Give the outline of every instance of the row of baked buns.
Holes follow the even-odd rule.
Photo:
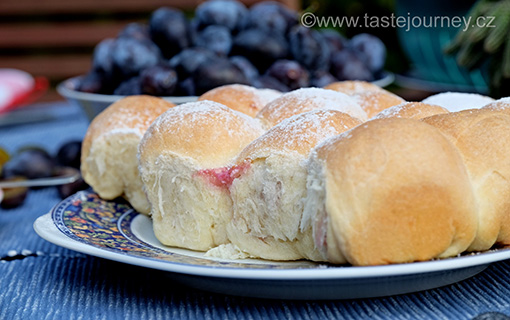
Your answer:
[[[207,92],[195,102],[175,106],[158,98],[146,96],[132,96],[116,102],[93,120],[84,141],[82,153],[82,175],[101,197],[109,200],[122,195],[139,211],[151,215],[155,236],[165,245],[200,251],[207,251],[207,255],[225,258],[253,257],[274,260],[293,260],[304,259],[340,264],[373,265],[419,261],[455,256],[464,252],[488,250],[495,245],[510,244],[510,171],[510,99],[497,100],[473,94],[453,93],[438,94],[420,102],[410,102],[367,82],[345,81],[323,88],[304,88],[284,94],[240,85],[228,85]]]

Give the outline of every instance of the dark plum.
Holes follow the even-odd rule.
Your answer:
[[[337,52],[342,50],[348,46],[348,40],[341,35],[340,33],[335,30],[331,29],[323,29],[319,31],[324,38],[329,47],[331,55]]]
[[[234,45],[232,51],[232,55],[240,55],[245,57],[255,65],[260,72],[264,72],[274,61],[286,58],[288,54],[288,48],[287,41],[282,37],[275,34],[271,34],[258,29],[249,29],[239,33],[234,40]]]
[[[298,23],[298,18],[297,13],[289,9],[280,3],[273,1],[265,1],[254,5],[249,9],[247,28],[256,28],[271,33],[276,33],[284,37],[292,27]]]
[[[139,76],[137,76],[128,79],[120,83],[118,87],[114,90],[114,94],[117,95],[138,95],[142,94],[141,85],[141,80]]]
[[[160,51],[155,44],[150,41],[142,41],[132,38],[119,38],[116,42],[113,53],[113,60],[116,70],[126,78],[134,76],[144,69],[158,64],[161,60]]]
[[[110,86],[111,82],[106,81],[106,79],[99,73],[93,70],[88,73],[83,77],[80,80],[76,89],[79,91],[90,93],[111,93],[112,89]]]
[[[244,28],[248,11],[242,3],[234,0],[210,0],[203,3],[196,8],[195,17],[196,28],[199,30],[211,25],[221,25],[227,27],[232,32],[236,32]]]
[[[151,39],[148,26],[145,24],[133,22],[128,24],[119,32],[118,37],[118,38],[125,37],[133,38],[139,40],[147,40]]]
[[[92,70],[98,73],[105,79],[112,81],[116,76],[116,72],[113,60],[113,54],[115,47],[116,41],[115,39],[107,38],[98,43],[94,49],[92,63]]]
[[[218,25],[212,25],[207,27],[199,33],[194,40],[197,47],[202,47],[210,50],[214,52],[219,55],[225,56],[228,55],[232,47],[232,37],[230,31],[227,27]]]
[[[195,94],[195,86],[192,76],[188,78],[178,82],[174,93],[175,96],[194,96]]]
[[[74,194],[79,191],[84,190],[89,188],[89,185],[80,177],[74,182],[62,185],[57,186],[57,190],[59,195],[62,199],[66,198]],[[55,170],[55,174],[58,176],[70,176],[79,173],[79,170],[74,168],[68,167],[60,167]]]
[[[80,169],[80,164],[81,152],[82,142],[77,140],[75,141],[70,141],[63,144],[58,150],[55,158],[56,162],[59,166],[71,167],[73,168]]]
[[[233,56],[228,59],[232,62],[232,63],[240,69],[248,80],[252,81],[256,79],[259,75],[259,73],[257,69],[249,60],[242,56]]]
[[[4,194],[3,198],[0,202],[0,206],[4,209],[12,209],[18,207],[23,204],[25,200],[29,190],[29,188],[25,187],[18,187],[16,188],[6,188],[3,190]],[[24,177],[14,176],[3,181],[23,181],[27,179]]]
[[[359,57],[359,54],[348,49],[346,49],[341,51],[334,54],[331,60],[331,73],[339,80],[353,80],[372,81],[374,78],[372,72],[371,72],[363,59]]]
[[[28,148],[19,151],[7,162],[3,165],[2,174],[2,178],[10,178],[16,176],[26,177],[28,179],[35,179],[44,178],[52,176],[54,166],[54,162],[51,156],[44,150],[37,148]]]
[[[184,50],[169,61],[169,65],[177,71],[179,79],[184,79],[192,76],[200,64],[211,61],[217,58],[216,54],[209,50],[204,48],[189,48]]]
[[[182,12],[176,9],[166,7],[162,7],[153,12],[149,21],[149,31],[153,41],[158,45],[165,58],[170,58],[191,45],[190,28],[188,20]]]
[[[263,75],[254,81],[254,86],[258,88],[264,88],[277,90],[281,92],[287,92],[291,90],[287,87],[287,86],[276,79],[268,75]]]
[[[196,94],[200,95],[210,90],[219,86],[238,83],[241,84],[249,84],[249,80],[245,76],[232,62],[225,58],[217,58],[209,63],[203,63],[199,66],[194,74],[193,79],[195,86]]]
[[[310,70],[327,70],[329,67],[330,53],[330,49],[325,38],[323,37],[321,33],[315,30],[301,26],[295,26],[289,33],[289,46],[294,59]]]
[[[326,86],[334,82],[338,81],[330,72],[326,71],[317,71],[312,73],[311,81],[310,82],[310,86],[314,87],[318,87],[321,88]]]
[[[140,75],[141,80],[141,89],[143,94],[146,94],[158,96],[169,96],[173,94],[175,90],[178,81],[177,74],[171,67],[164,65],[157,65],[143,70]]]
[[[267,71],[267,75],[271,76],[288,87],[291,91],[302,87],[308,87],[310,79],[309,72],[301,65],[298,62],[290,60],[279,60],[272,64]]]
[[[385,63],[386,55],[386,48],[383,42],[377,37],[369,34],[363,33],[355,36],[350,40],[349,45],[354,51],[359,52],[368,66],[370,71],[374,73],[379,71],[383,69]]]

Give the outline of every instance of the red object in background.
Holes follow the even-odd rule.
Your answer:
[[[4,113],[35,101],[47,91],[48,87],[48,80],[43,77],[33,77],[29,74],[23,71],[14,69],[0,69],[0,114]]]

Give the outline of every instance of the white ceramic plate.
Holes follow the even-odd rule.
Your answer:
[[[186,250],[166,247],[159,243],[153,234],[151,220],[146,216],[139,214],[123,201],[103,201],[95,193],[84,191],[71,196],[54,207],[51,212],[37,219],[34,224],[35,231],[43,238],[59,246],[94,256],[143,267],[166,271],[175,280],[199,289],[228,294],[266,298],[319,300],[386,296],[414,292],[448,285],[468,278],[484,270],[490,263],[510,258],[510,250],[505,249],[441,260],[395,265],[363,267],[335,266],[304,261],[292,262],[278,262],[253,259],[239,260],[228,260],[206,257],[202,253]]]

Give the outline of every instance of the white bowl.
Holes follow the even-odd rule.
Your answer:
[[[126,97],[122,95],[111,95],[101,94],[82,92],[77,90],[78,84],[83,76],[78,76],[66,80],[60,83],[57,87],[57,92],[62,96],[72,103],[76,104],[82,108],[90,121],[98,114],[114,102]],[[179,104],[196,101],[199,98],[195,96],[177,96],[173,97],[160,97],[175,104]]]
[[[77,90],[78,84],[83,76],[77,76],[64,81],[57,86],[58,93],[72,103],[76,104],[82,108],[90,121],[98,114],[112,103],[125,97],[122,95],[111,95],[90,93],[82,92]],[[196,96],[175,96],[171,97],[160,97],[175,104],[179,104],[196,101],[199,98]],[[394,80],[394,74],[389,72],[384,72],[382,78],[371,82],[381,87],[385,87],[391,84]]]

